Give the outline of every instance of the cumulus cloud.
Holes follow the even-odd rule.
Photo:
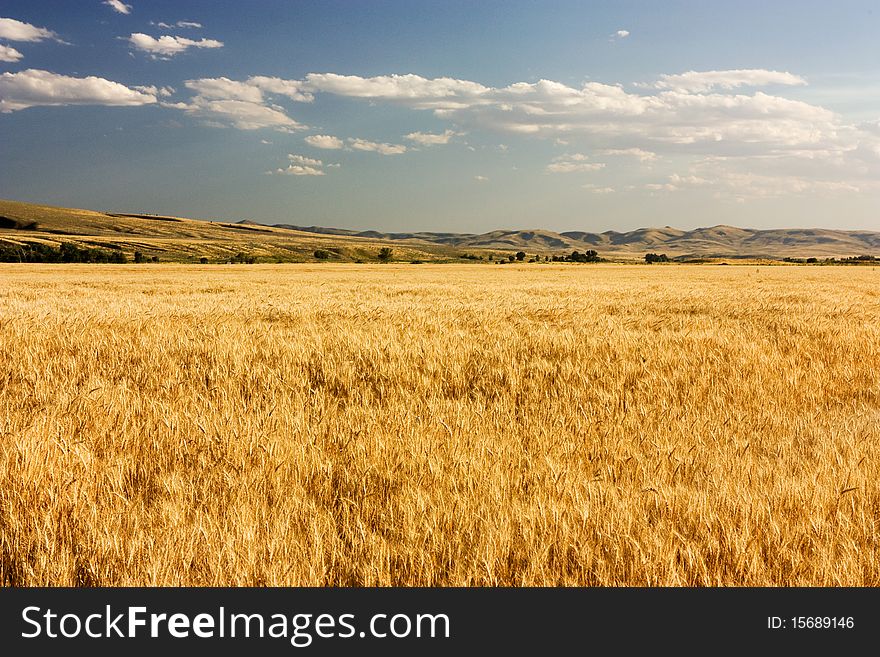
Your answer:
[[[139,106],[158,102],[155,95],[127,87],[119,83],[93,76],[82,78],[65,76],[42,70],[29,69],[24,71],[0,74],[0,112],[7,113],[37,106],[87,105],[126,106]]]
[[[619,139],[682,145],[710,142],[764,143],[791,146],[816,143],[835,136],[837,130],[835,114],[820,107],[760,92],[752,94],[704,93],[715,89],[731,89],[739,86],[777,83],[800,84],[804,81],[794,74],[757,70],[742,71],[714,71],[665,76],[657,83],[663,90],[656,93],[629,93],[621,85],[589,82],[578,88],[549,80],[515,83],[505,87],[492,88],[472,81],[444,78],[428,79],[413,75],[388,75],[369,78],[311,73],[303,81],[303,89],[313,93],[323,93],[395,103],[419,110],[432,110],[436,116],[464,125],[518,134],[564,138],[575,133],[591,135],[607,141]]]
[[[321,176],[325,175],[325,164],[320,160],[296,154],[289,154],[288,157],[290,163],[287,167],[276,169],[274,173],[279,174],[298,176]],[[328,164],[326,168],[338,168],[339,164]]]
[[[282,81],[289,97],[305,101],[326,94],[432,112],[434,118],[449,122],[451,128],[440,134],[413,132],[405,137],[414,144],[441,143],[451,131],[487,130],[498,133],[551,139],[562,145],[581,143],[604,156],[650,162],[661,157],[699,158],[708,155],[752,163],[759,158],[796,179],[826,180],[829,184],[818,188],[832,190],[834,179],[859,178],[855,186],[866,190],[867,179],[880,177],[880,139],[873,124],[847,124],[839,115],[818,105],[788,98],[780,92],[770,93],[756,87],[801,85],[807,82],[797,74],[763,69],[723,70],[661,75],[656,81],[633,92],[623,85],[591,81],[575,87],[546,79],[494,87],[467,80],[444,77],[430,79],[411,74],[364,77],[331,73],[310,73],[301,80]],[[267,88],[250,82],[227,81],[226,96],[273,114],[265,123],[292,121],[280,106],[267,102]],[[568,157],[547,164],[547,173],[595,172],[603,163]],[[351,139],[346,142],[347,148],[393,154],[406,152],[406,146]],[[221,100],[200,92],[183,106],[207,114],[206,103]],[[670,182],[652,182],[648,184],[676,186]],[[792,183],[783,186],[792,190],[798,187]],[[840,169],[832,177],[829,167]]]
[[[167,59],[183,52],[190,48],[204,48],[211,49],[223,47],[223,42],[217,40],[204,38],[197,41],[183,37],[164,35],[157,38],[141,33],[132,33],[128,39],[131,46],[135,49],[146,53],[155,58]]]
[[[0,62],[16,62],[22,59],[23,55],[17,50],[11,47],[0,44]]]
[[[357,138],[349,138],[348,142],[351,148],[355,150],[374,152],[384,155],[393,155],[405,153],[407,150],[406,146],[384,143],[379,143]]]
[[[305,79],[306,85],[311,91],[329,93],[342,96],[382,100],[399,101],[420,109],[447,108],[463,107],[489,89],[475,82],[446,78],[427,79],[413,74],[380,76],[369,78],[341,75],[330,73],[309,73]]]
[[[268,128],[284,131],[302,130],[306,127],[287,115],[284,109],[271,101],[271,96],[283,96],[298,102],[309,102],[313,96],[302,91],[300,82],[265,76],[254,76],[244,81],[237,81],[226,78],[206,78],[186,81],[185,86],[197,94],[187,102],[169,103],[165,106],[182,110],[191,115],[205,119],[213,124],[226,125],[245,130]]]
[[[783,85],[794,86],[807,84],[806,80],[799,76],[786,72],[758,69],[741,69],[739,70],[707,71],[702,72],[690,71],[680,74],[661,76],[655,87],[659,89],[670,89],[681,92],[704,92],[716,89],[730,90],[740,87],[760,87],[772,85]]]
[[[282,110],[256,103],[238,100],[214,100],[198,96],[189,103],[166,103],[162,106],[181,110],[190,115],[207,120],[212,126],[223,126],[227,125],[243,130],[255,130],[265,128],[271,128],[281,131],[291,131],[306,128],[287,115]]]
[[[104,0],[103,4],[108,6],[118,13],[127,15],[132,11],[132,6],[124,3],[120,0]]]
[[[630,31],[621,29],[612,34],[611,37],[613,39],[621,39],[626,38],[630,35]]]
[[[344,142],[340,139],[334,136],[328,135],[311,135],[306,137],[304,141],[309,145],[316,148],[332,150],[336,150],[344,148]]]
[[[5,39],[10,41],[29,42],[37,42],[49,39],[57,41],[61,41],[56,33],[46,28],[37,27],[28,23],[9,18],[0,18],[0,39]]]
[[[458,134],[452,130],[447,130],[440,134],[417,132],[410,133],[405,136],[406,139],[414,142],[422,146],[443,145],[448,144],[451,138]]]

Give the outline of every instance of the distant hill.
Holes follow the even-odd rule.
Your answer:
[[[661,251],[672,257],[699,257],[779,259],[786,257],[844,257],[866,254],[876,255],[880,248],[880,232],[819,229],[779,229],[769,230],[747,229],[723,225],[686,231],[673,228],[644,228],[626,232],[608,231],[597,233],[578,231],[554,232],[546,230],[498,230],[480,234],[419,232],[407,233],[385,233],[374,231],[356,231],[311,226],[306,227],[277,223],[274,227],[305,232],[362,237],[392,242],[427,243],[450,246],[462,249],[515,250],[544,254],[594,249],[604,255],[619,256],[637,256],[652,251]]]
[[[265,225],[246,219],[236,223],[141,213],[106,212],[45,206],[0,199],[0,241],[48,243],[73,242],[83,246],[121,250],[131,257],[136,250],[164,261],[194,262],[206,257],[211,262],[223,262],[241,253],[265,262],[315,262],[315,250],[325,251],[323,261],[375,261],[379,247],[393,246],[395,260],[450,261],[465,255],[488,258],[489,254],[502,255],[523,251],[530,255],[559,255],[594,249],[603,257],[640,260],[648,252],[666,253],[669,257],[770,259],[880,255],[880,232],[818,229],[755,230],[722,225],[686,231],[669,227],[605,232],[530,230],[497,230],[479,234],[439,232],[378,232],[285,224]]]

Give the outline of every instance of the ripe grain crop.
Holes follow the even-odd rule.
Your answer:
[[[15,585],[880,585],[880,274],[874,268],[574,265],[176,266],[3,265],[0,279],[0,584]]]

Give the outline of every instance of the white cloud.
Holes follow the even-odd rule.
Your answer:
[[[205,78],[185,81],[185,86],[195,92],[201,97],[220,100],[238,100],[256,103],[264,102],[266,94],[282,95],[299,102],[308,102],[312,101],[312,95],[301,92],[301,83],[294,81],[262,76],[255,76],[243,81],[236,81],[224,77],[216,78]]]
[[[369,78],[364,78],[357,76],[347,76],[330,73],[309,73],[305,79],[306,86],[311,91],[329,93],[342,96],[383,100],[396,100],[420,109],[449,108],[462,107],[488,90],[484,85],[473,82],[448,78],[426,79],[413,74],[380,76]]]
[[[131,14],[132,6],[124,3],[120,0],[104,0],[103,4],[108,6],[118,13],[123,14]]]
[[[321,160],[310,158],[300,155],[292,154],[288,154],[288,158],[292,163],[296,164],[321,167],[324,163]]]
[[[408,133],[405,138],[418,144],[423,146],[442,145],[448,144],[451,138],[458,134],[452,130],[447,130],[440,134],[418,132]]]
[[[629,36],[630,36],[630,32],[627,30],[617,30],[612,36],[612,38],[621,39],[625,38]]]
[[[42,70],[29,69],[21,72],[0,74],[0,112],[7,113],[37,106],[87,105],[126,106],[137,106],[156,103],[156,96],[103,78],[91,76],[83,78],[65,76]]]
[[[37,42],[49,39],[61,41],[56,33],[45,28],[37,27],[28,23],[9,18],[0,18],[0,38],[11,41],[30,42]]]
[[[405,153],[407,149],[405,145],[399,145],[384,143],[379,143],[356,138],[349,138],[348,142],[351,148],[355,150],[375,152],[384,155],[393,155]]]
[[[201,23],[190,21],[181,20],[173,24],[162,22],[155,23],[151,22],[150,24],[155,25],[162,29],[172,29],[176,27],[185,29],[190,28],[195,29],[199,29],[203,27]]]
[[[325,172],[312,166],[305,166],[292,164],[285,168],[278,168],[275,173],[298,176],[321,176],[325,175]]]
[[[0,62],[16,62],[22,59],[23,55],[17,50],[11,47],[0,44]]]
[[[268,128],[284,131],[300,130],[307,128],[287,115],[283,108],[271,102],[267,96],[283,96],[299,102],[308,102],[313,98],[310,94],[301,92],[301,82],[263,76],[254,76],[245,81],[237,81],[226,78],[208,78],[186,81],[184,86],[197,93],[190,101],[166,105],[186,112],[190,115],[206,119],[214,124],[226,125],[245,130]]]
[[[168,86],[160,87],[152,85],[148,86],[133,86],[132,88],[149,95],[165,97],[173,95],[175,91],[174,88]]]
[[[247,85],[258,88],[265,93],[285,96],[295,101],[302,102],[311,102],[313,98],[312,94],[304,90],[302,82],[294,80],[289,80],[275,77],[261,76],[253,76],[246,81]]]
[[[288,167],[276,169],[274,173],[279,174],[298,176],[321,176],[325,175],[324,166],[323,161],[296,154],[289,154],[288,157],[291,163]],[[327,164],[326,168],[338,168],[339,164]]]
[[[595,194],[605,195],[610,194],[615,192],[615,188],[605,186],[605,187],[600,186],[590,183],[588,183],[581,186]]]
[[[265,128],[271,128],[281,131],[292,131],[306,128],[287,115],[282,110],[256,103],[238,100],[213,100],[198,96],[189,103],[166,103],[162,106],[181,110],[195,117],[206,119],[210,124],[219,126],[228,125],[243,130],[255,130]]]
[[[606,166],[604,163],[595,163],[587,162],[589,156],[579,153],[575,153],[556,157],[551,163],[546,166],[546,172],[552,173],[590,172],[602,169]]]
[[[759,92],[753,94],[693,93],[689,90],[731,89],[738,86],[776,83],[801,84],[804,80],[792,74],[758,70],[742,71],[715,71],[666,76],[658,83],[665,90],[652,94],[629,93],[621,86],[589,81],[578,89],[547,79],[532,83],[522,82],[499,88],[487,87],[475,82],[447,78],[427,79],[414,75],[394,75],[369,78],[313,73],[306,76],[302,86],[307,91],[396,103],[418,110],[433,110],[436,116],[461,124],[517,134],[562,137],[576,133],[591,135],[607,141],[622,140],[687,145],[708,142],[777,144],[783,146],[813,144],[836,136],[835,114],[820,107]]]
[[[671,158],[727,158],[750,164],[765,162],[761,175],[826,182],[816,189],[832,190],[837,182],[866,190],[871,179],[880,178],[880,128],[873,124],[851,124],[824,107],[747,87],[806,84],[803,78],[791,73],[760,69],[692,72],[661,76],[657,82],[630,92],[624,85],[590,82],[574,87],[550,80],[513,83],[499,88],[447,77],[429,79],[414,75],[384,75],[367,78],[326,73],[309,73],[304,79],[278,81],[278,93],[305,102],[323,93],[364,100],[373,104],[388,103],[418,111],[428,111],[451,125],[443,134],[412,132],[405,138],[413,144],[439,142],[453,131],[481,130],[556,140],[557,144],[581,143],[605,157],[631,157],[645,163]],[[236,100],[248,108],[259,107],[266,115],[260,126],[302,127],[286,115],[284,108],[267,101],[270,85],[255,83],[256,77],[242,83],[223,79],[214,91],[189,85],[198,95],[180,108],[242,127],[234,117],[240,108],[217,110],[214,102]],[[549,163],[547,173],[585,172],[599,170],[602,164],[578,158],[577,153]],[[392,154],[405,152],[405,146],[350,139],[347,148]],[[781,183],[783,189],[796,190],[799,185],[790,181]],[[672,182],[650,182],[655,185],[678,186]],[[736,173],[747,173],[744,163]],[[695,171],[694,176],[714,179]]]
[[[729,90],[740,87],[759,87],[771,85],[783,85],[794,86],[807,84],[805,79],[792,73],[758,69],[742,69],[738,70],[708,71],[701,72],[691,71],[680,74],[661,76],[655,87],[659,89],[670,89],[681,92],[697,93],[718,89]]]
[[[266,145],[270,145],[274,142],[265,139],[261,139],[260,142],[261,144]]]
[[[332,150],[342,149],[344,145],[343,141],[335,136],[327,135],[312,135],[305,137],[304,141],[309,145],[316,148]]]
[[[657,154],[653,152],[644,150],[640,148],[635,147],[633,148],[611,149],[605,149],[601,151],[601,154],[608,156],[626,156],[633,157],[642,162],[654,161],[657,157]]]
[[[560,162],[556,163],[547,164],[546,171],[550,173],[592,172],[603,169],[606,165],[603,163],[586,163],[564,162]]]
[[[211,49],[223,47],[223,43],[213,39],[202,39],[198,41],[183,37],[164,35],[157,38],[141,33],[132,33],[128,39],[129,43],[135,49],[147,53],[154,58],[168,58],[186,51],[190,48],[206,48]]]
[[[476,175],[473,179],[479,182],[485,182],[489,181],[489,178],[485,176],[481,175]]]

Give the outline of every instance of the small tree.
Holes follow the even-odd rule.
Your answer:
[[[208,258],[203,256],[203,257],[200,258],[200,263],[203,264],[208,264]]]
[[[522,261],[524,260],[526,256],[525,252],[521,251],[517,252],[515,257],[518,261]]]
[[[508,260],[511,262],[515,261],[515,257],[513,254],[509,254],[511,255],[508,255]]]
[[[392,248],[388,247],[383,247],[379,249],[378,256],[379,261],[386,263],[392,260],[392,254],[393,253]]]
[[[317,249],[313,254],[315,258],[321,260],[325,260],[330,258],[330,254],[327,250]]]
[[[144,262],[144,257],[143,253],[139,251],[135,251],[134,254],[134,262],[139,264]]]
[[[664,254],[648,253],[645,257],[645,262],[649,264],[658,263],[662,263],[669,262],[669,259],[665,253]]]

